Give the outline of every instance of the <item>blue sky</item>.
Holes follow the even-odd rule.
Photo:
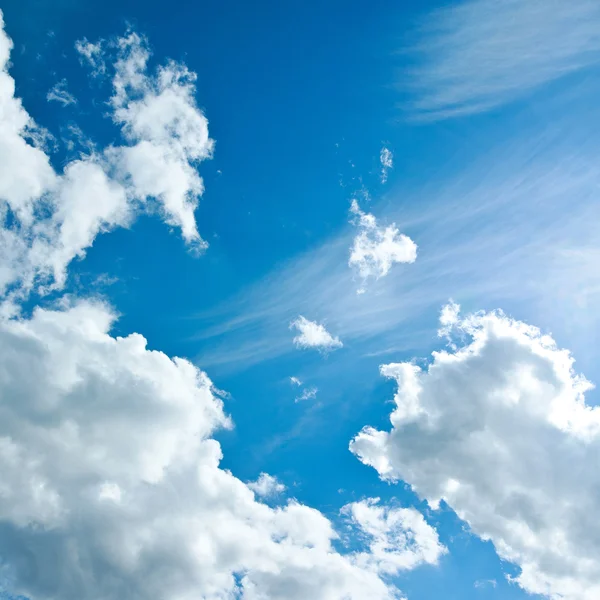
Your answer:
[[[600,592],[600,531],[596,523],[600,420],[597,395],[600,280],[598,132],[600,9],[593,0],[549,4],[541,0],[468,0],[461,2],[195,3],[4,0],[0,59],[0,169],[1,235],[0,465],[7,481],[0,492],[0,596],[39,599],[187,598],[452,599],[596,598]]]

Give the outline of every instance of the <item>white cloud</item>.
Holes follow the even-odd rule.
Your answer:
[[[301,402],[307,400],[315,399],[318,392],[318,388],[314,387],[304,388],[301,394],[295,398],[295,402]]]
[[[67,88],[68,84],[66,79],[63,78],[60,82],[58,82],[51,88],[47,94],[47,101],[56,101],[60,103],[64,106],[78,103],[76,99],[73,95],[69,93]]]
[[[459,321],[460,309],[460,305],[451,300],[441,308],[439,320],[440,326],[438,330],[438,336],[449,338],[451,333]]]
[[[393,168],[393,154],[387,147],[383,147],[380,152],[381,174],[381,183],[384,184],[387,182],[389,170]]]
[[[76,51],[79,53],[81,62],[91,67],[93,76],[97,77],[105,74],[107,69],[104,58],[103,45],[103,40],[95,44],[90,42],[85,38],[81,40],[76,41],[75,46]]]
[[[497,581],[494,579],[489,579],[487,580],[478,580],[474,582],[474,587],[477,589],[482,589],[488,587],[496,588],[497,586]]]
[[[7,71],[12,42],[5,34],[0,13],[0,251],[5,260],[0,267],[0,296],[10,291],[12,297],[22,297],[33,289],[42,292],[65,285],[67,267],[74,257],[83,257],[97,235],[117,227],[128,227],[140,212],[153,210],[157,202],[166,223],[181,229],[184,239],[195,248],[207,247],[197,231],[194,210],[204,187],[196,169],[197,163],[211,155],[213,143],[208,136],[207,121],[194,100],[194,75],[183,66],[170,62],[152,75],[145,68],[149,52],[144,40],[132,33],[114,43],[105,55],[99,45],[92,47],[83,42],[77,46],[84,56],[100,60],[111,56],[110,50],[117,52],[113,81],[115,91],[112,101],[114,119],[121,127],[127,144],[98,150],[88,145],[89,153],[65,165],[62,174],[55,171],[43,150],[26,142],[39,129],[14,95],[15,83]]]
[[[434,508],[444,499],[480,538],[492,540],[500,557],[521,567],[517,582],[529,592],[567,600],[592,600],[600,596],[600,528],[596,518],[600,505],[597,491],[600,481],[597,465],[600,454],[600,408],[586,405],[584,395],[592,386],[583,376],[575,374],[571,354],[558,348],[551,337],[530,326],[511,319],[500,312],[474,314],[454,322],[456,350],[436,352],[426,371],[411,363],[383,365],[382,374],[397,381],[396,407],[391,416],[392,430],[388,433],[367,427],[351,441],[351,450],[366,464],[373,466],[385,480],[404,480]]]
[[[316,510],[293,501],[274,508],[257,501],[253,489],[220,466],[221,448],[212,433],[231,424],[223,409],[223,393],[213,387],[206,374],[186,360],[150,350],[139,333],[117,338],[109,334],[116,315],[105,303],[61,299],[59,309],[35,309],[30,317],[8,315],[3,304],[0,316],[0,593],[22,594],[34,600],[121,600],[243,599],[394,600],[399,594],[377,562],[368,562],[355,553],[340,554],[333,546],[337,536],[330,521]],[[0,270],[2,293],[14,286],[63,285],[70,260],[83,255],[98,233],[119,226],[127,226],[151,196],[157,196],[168,222],[181,227],[186,240],[199,243],[192,209],[202,181],[186,170],[211,151],[205,120],[193,101],[192,74],[171,62],[154,77],[145,74],[146,48],[135,34],[119,41],[113,107],[130,145],[98,151],[67,164],[62,174],[55,173],[45,153],[24,141],[34,124],[14,95],[14,82],[6,70],[11,44],[2,29],[0,36],[0,213]],[[167,181],[161,189],[146,173],[144,152],[163,154]],[[281,486],[265,476],[253,485],[262,491]]]
[[[195,73],[190,72],[185,66],[172,61],[159,68],[155,76],[147,75],[147,62],[150,56],[146,40],[135,33],[130,33],[118,42],[118,59],[115,65],[114,90],[112,101],[115,122],[122,126],[123,135],[132,145],[112,149],[110,156],[115,167],[121,167],[122,171],[131,181],[131,192],[140,200],[150,197],[156,198],[161,204],[165,220],[173,226],[181,228],[184,239],[198,248],[206,248],[207,244],[198,233],[194,213],[204,189],[203,182],[196,169],[197,163],[212,156],[214,144],[208,133],[208,121],[195,102]]]
[[[300,386],[302,385],[302,381],[298,378],[294,376],[291,376],[290,379],[290,383],[293,385]]]
[[[362,280],[362,284],[359,293],[364,292],[367,280],[371,278],[378,279],[387,275],[394,263],[413,263],[417,256],[417,245],[406,235],[400,234],[395,224],[384,227],[378,226],[376,218],[372,214],[363,212],[355,199],[351,205],[351,212],[356,215],[355,224],[359,229],[359,233],[355,236],[348,263],[350,267],[354,268]]]
[[[431,118],[441,118],[484,111],[511,101],[547,83],[574,72],[597,64],[600,60],[600,5],[594,0],[576,0],[554,3],[550,11],[546,0],[466,0],[461,3],[435,11],[429,15],[423,31],[424,39],[416,50],[423,62],[416,70],[414,85],[420,97],[415,106],[422,115]]]
[[[32,201],[37,198],[54,183],[55,175],[49,163],[49,159],[42,150],[27,143],[26,138],[28,131],[35,128],[35,124],[22,106],[21,101],[14,97],[15,83],[8,73],[8,64],[13,43],[5,34],[2,13],[0,12],[0,184],[0,195],[3,210],[5,203],[25,225],[30,223],[33,217]],[[1,211],[0,217],[4,217],[4,210]]]
[[[339,338],[331,335],[322,324],[316,322],[310,321],[303,316],[300,316],[290,324],[290,328],[296,328],[300,333],[292,339],[297,348],[303,349],[314,348],[327,352],[344,346]]]
[[[412,508],[403,508],[380,505],[380,498],[371,498],[346,505],[342,510],[365,535],[366,539],[367,551],[357,554],[355,559],[358,565],[376,565],[377,570],[392,575],[400,571],[411,570],[423,564],[437,565],[440,557],[448,551],[440,542],[436,530],[429,525],[418,511]]]
[[[266,498],[278,495],[285,491],[286,487],[285,485],[279,482],[277,478],[266,473],[261,473],[256,481],[248,483],[248,487],[256,493],[259,497]]]
[[[148,349],[141,334],[113,338],[108,332],[115,317],[106,305],[81,301],[58,310],[36,310],[30,319],[0,319],[0,557],[10,571],[10,592],[41,600],[59,597],[64,600],[120,599],[147,600],[158,597],[166,600],[243,598],[249,600],[273,598],[335,600],[393,600],[399,592],[384,580],[395,555],[369,560],[368,553],[339,554],[333,547],[336,534],[331,524],[320,512],[292,501],[274,509],[255,500],[255,493],[262,495],[283,491],[280,483],[265,474],[248,486],[220,467],[221,450],[211,433],[229,425],[221,400],[213,392],[211,381],[190,362]],[[413,522],[406,521],[407,537],[415,528]]]

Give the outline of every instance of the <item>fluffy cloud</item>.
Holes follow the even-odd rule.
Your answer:
[[[255,482],[251,482],[247,484],[249,488],[253,490],[259,497],[268,498],[284,492],[286,488],[284,484],[280,483],[276,478],[266,473],[261,473],[259,477]]]
[[[354,269],[362,280],[362,285],[358,293],[364,292],[367,280],[371,278],[378,279],[387,275],[394,263],[411,263],[416,260],[417,252],[417,246],[409,237],[400,233],[395,224],[384,227],[378,226],[376,218],[371,214],[363,212],[360,208],[356,200],[352,200],[351,211],[356,217],[354,223],[359,229],[359,233],[355,236],[349,259],[349,266]]]
[[[290,328],[298,329],[299,334],[292,339],[297,348],[305,349],[312,348],[327,352],[344,346],[339,338],[331,335],[322,324],[316,322],[310,321],[303,316],[300,316],[290,324]]]
[[[371,498],[346,505],[341,511],[365,534],[367,551],[357,555],[355,559],[358,564],[369,565],[376,565],[378,571],[394,574],[400,571],[413,569],[422,564],[437,564],[440,557],[448,551],[440,542],[436,531],[429,525],[418,511],[412,508],[405,508],[382,506],[379,498]]]
[[[255,496],[283,490],[278,482],[266,475],[248,486],[220,467],[221,447],[210,435],[217,429],[230,424],[207,376],[187,361],[148,350],[143,336],[113,337],[108,333],[115,316],[104,304],[81,302],[56,310],[37,309],[30,319],[0,320],[0,501],[0,557],[6,566],[10,590],[37,600],[56,598],[66,600],[107,599],[233,599],[262,600],[272,598],[337,600],[341,598],[393,600],[398,592],[383,580],[390,572],[379,559],[371,561],[363,554],[338,554],[332,545],[336,535],[331,524],[320,512],[292,501],[276,509],[256,501]],[[406,536],[411,537],[415,524],[405,521]]]
[[[291,500],[275,508],[258,501],[255,496],[282,492],[281,484],[266,474],[248,485],[220,466],[221,450],[213,432],[232,425],[223,408],[224,393],[214,388],[206,374],[186,360],[149,350],[141,334],[113,337],[110,332],[116,314],[100,302],[62,299],[54,309],[36,307],[30,316],[0,311],[0,594],[22,594],[34,600],[121,600],[245,599],[392,600],[400,593],[390,582],[389,571],[359,552],[338,553],[334,545],[337,535],[330,521],[320,512]],[[12,298],[17,306],[26,291],[64,285],[70,260],[83,254],[101,231],[127,226],[150,201],[157,201],[167,222],[180,228],[186,241],[202,246],[192,212],[203,185],[193,167],[212,151],[206,120],[193,101],[193,74],[171,62],[152,76],[145,71],[148,52],[144,41],[133,33],[116,42],[113,110],[127,143],[83,156],[56,173],[44,152],[25,141],[36,126],[14,96],[14,82],[6,70],[12,43],[0,29],[0,295],[18,291]],[[97,62],[104,59],[103,50],[81,43],[83,55]]]
[[[351,450],[366,464],[373,466],[385,480],[404,480],[435,509],[443,499],[481,538],[492,540],[499,555],[522,568],[517,581],[526,591],[567,600],[591,600],[600,597],[600,527],[595,516],[600,508],[598,461],[600,454],[600,409],[586,405],[584,395],[592,386],[583,376],[575,374],[571,355],[538,329],[508,318],[502,312],[480,313],[460,319],[456,304],[443,311],[447,333],[453,335],[455,346],[449,351],[436,352],[426,371],[412,363],[391,364],[381,367],[382,374],[397,381],[396,407],[391,416],[392,429],[389,433],[366,427],[351,443]]]
[[[114,57],[112,109],[113,121],[120,126],[125,144],[92,151],[65,165],[61,173],[56,172],[43,149],[31,145],[27,140],[39,130],[15,95],[15,82],[7,71],[12,42],[5,33],[0,12],[0,252],[4,259],[0,269],[0,296],[9,292],[13,298],[23,297],[33,289],[42,292],[65,285],[67,267],[74,258],[83,256],[97,235],[117,227],[128,227],[138,213],[158,206],[167,224],[181,229],[184,239],[196,249],[207,246],[197,231],[194,210],[203,191],[203,182],[196,170],[197,164],[212,154],[213,142],[209,137],[207,120],[194,101],[194,75],[183,66],[169,61],[154,74],[147,73],[146,64],[149,54],[145,40],[132,33],[108,46],[105,54],[102,45],[78,44],[78,50],[98,67],[100,59]]]
[[[381,174],[381,183],[384,184],[387,182],[389,170],[393,168],[393,155],[391,151],[387,147],[383,147],[380,152]]]
[[[121,168],[124,176],[130,181],[132,194],[141,201],[148,197],[156,198],[160,202],[166,222],[180,228],[186,241],[202,248],[207,246],[198,233],[194,213],[204,189],[203,182],[195,167],[198,162],[211,157],[214,144],[208,133],[208,121],[196,105],[194,97],[196,76],[183,65],[172,62],[159,68],[155,77],[147,76],[147,63],[150,56],[146,40],[135,33],[131,33],[118,41],[118,59],[115,64],[114,93],[111,102],[114,109],[114,119],[121,127],[126,140],[132,145],[112,149],[110,153],[113,164]]]

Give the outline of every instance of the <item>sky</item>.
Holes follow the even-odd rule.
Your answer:
[[[600,323],[600,167],[600,5],[594,0],[522,0],[283,2],[3,0],[0,4],[0,595],[1,600],[434,600],[596,600],[600,595],[600,475],[599,339]]]

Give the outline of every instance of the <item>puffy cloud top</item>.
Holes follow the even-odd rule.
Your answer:
[[[300,316],[290,324],[290,328],[293,328],[299,331],[298,335],[294,337],[293,341],[296,347],[304,349],[311,348],[327,351],[334,350],[343,346],[343,344],[337,336],[332,336],[326,329],[324,325],[308,320],[304,316]]]
[[[394,263],[413,263],[417,256],[417,245],[407,236],[400,233],[395,224],[384,227],[378,225],[376,219],[372,214],[363,212],[355,199],[351,205],[351,212],[355,217],[354,224],[360,229],[353,242],[348,263],[355,270],[362,281],[361,289],[357,290],[361,293],[365,291],[366,282],[370,279],[378,279],[387,275]]]
[[[396,408],[391,416],[392,431],[386,432],[367,427],[351,442],[351,450],[366,464],[373,466],[384,479],[405,481],[434,508],[443,500],[483,539],[491,539],[501,557],[522,567],[517,581],[527,592],[574,600],[592,600],[600,596],[600,528],[595,517],[600,507],[597,491],[600,479],[596,466],[600,455],[600,409],[586,404],[584,395],[593,385],[573,370],[573,359],[567,350],[559,349],[551,337],[500,312],[480,313],[460,318],[457,305],[451,305],[441,312],[446,335],[452,336],[451,350],[436,352],[426,371],[412,363],[387,364],[381,368],[382,375],[397,380]]]

